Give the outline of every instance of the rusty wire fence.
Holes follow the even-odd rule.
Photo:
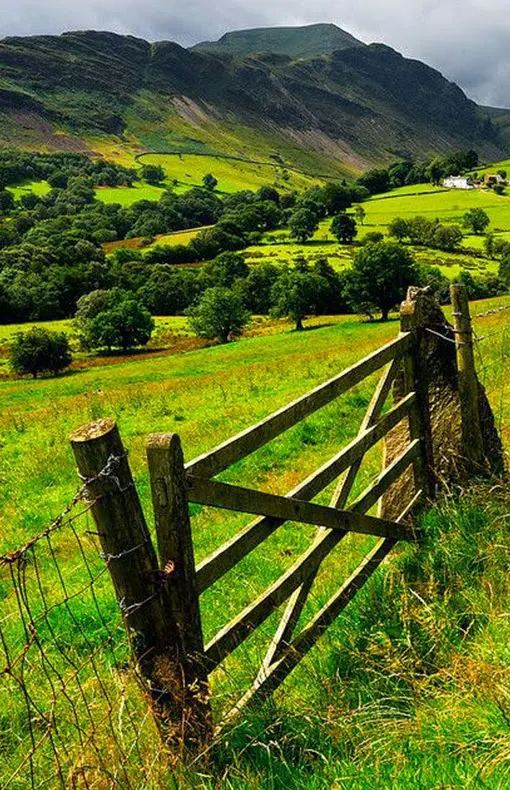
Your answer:
[[[117,558],[102,555],[90,513],[95,501],[88,501],[85,482],[59,517],[46,529],[17,550],[0,557],[0,787],[21,790],[38,787],[87,788],[108,787],[139,788],[149,786],[162,754],[161,742],[153,722],[151,701],[144,694],[132,661],[124,621],[125,615],[115,601],[107,566]],[[100,474],[114,481],[117,459],[111,458]]]
[[[497,308],[473,315],[473,323],[474,341],[478,375],[491,404],[496,422],[496,426],[506,449],[510,444],[510,376],[509,372],[510,354],[510,305],[505,305]],[[502,325],[495,327],[493,321],[496,316],[499,323],[503,317]]]

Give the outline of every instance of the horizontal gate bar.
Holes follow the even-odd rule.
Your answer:
[[[222,660],[234,650],[282,603],[287,599],[302,581],[302,569],[306,571],[305,577],[314,570],[348,532],[336,530],[326,532],[318,537],[312,546],[299,558],[297,562],[259,597],[255,602],[249,605],[214,637],[206,647],[205,654],[208,661],[208,671],[212,671]],[[376,484],[382,495],[412,462],[412,454],[407,450],[382,473]],[[372,492],[372,486],[351,505],[357,514],[361,514],[374,504]],[[402,521],[408,513],[407,508],[398,521]],[[407,528],[407,540],[410,536],[410,532]]]
[[[411,333],[406,333],[377,350],[362,360],[293,402],[286,405],[259,423],[243,431],[212,450],[186,464],[186,470],[195,475],[206,477],[213,477],[231,465],[242,459],[344,393],[393,359],[401,356],[412,347],[413,339]]]
[[[195,477],[188,477],[189,495],[190,502],[234,511],[266,516],[333,529],[338,529],[399,540],[409,540],[409,534],[405,528],[392,521],[364,515],[273,494]],[[418,456],[420,442],[416,439],[408,448],[407,453],[410,461]]]
[[[374,425],[359,436],[289,493],[286,498],[306,500],[313,498],[343,472],[360,458],[407,415],[415,401],[415,393],[410,393],[397,404]],[[254,521],[197,566],[197,579],[200,592],[202,592],[214,583],[283,524],[285,520],[267,517]],[[192,491],[189,499],[193,498]]]

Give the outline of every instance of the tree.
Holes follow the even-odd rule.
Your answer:
[[[31,374],[35,379],[40,372],[50,372],[55,375],[69,366],[73,360],[70,352],[68,339],[66,333],[50,332],[42,328],[34,327],[25,333],[20,332],[16,334],[10,345],[9,358],[12,369],[19,375]]]
[[[341,213],[334,217],[331,223],[330,229],[332,233],[337,239],[339,242],[346,243],[351,243],[357,234],[357,228],[356,223],[353,217],[349,215]]]
[[[315,234],[319,226],[316,214],[307,208],[300,208],[292,214],[289,220],[290,235],[295,238],[297,238],[299,242],[304,243]]]
[[[362,205],[358,204],[355,209],[355,213],[356,221],[363,226],[366,215],[366,212]]]
[[[493,232],[489,232],[485,235],[484,244],[484,249],[486,253],[489,258],[494,258],[494,249],[495,235]]]
[[[354,257],[352,268],[346,278],[345,294],[354,309],[363,311],[370,315],[379,308],[382,320],[387,320],[389,312],[405,295],[408,287],[418,282],[419,274],[413,257],[407,249],[397,242],[385,241],[377,243],[370,243],[360,249]]]
[[[459,248],[463,238],[462,229],[457,225],[443,225],[438,223],[433,232],[431,241],[434,247],[446,251],[453,251]]]
[[[408,222],[406,219],[399,217],[395,217],[390,223],[388,227],[388,231],[389,235],[395,238],[399,241],[403,241],[404,238],[408,236],[409,232]]]
[[[257,200],[263,202],[268,201],[273,201],[276,205],[280,205],[280,195],[277,189],[269,185],[263,185],[256,194]]]
[[[273,286],[271,295],[273,304],[272,312],[275,317],[287,317],[294,321],[296,331],[303,330],[303,320],[307,314],[320,312],[321,303],[328,291],[328,285],[324,278],[314,272],[293,269],[285,272],[281,275]]]
[[[161,166],[157,165],[142,165],[142,178],[150,184],[158,184],[165,180],[165,171]]]
[[[481,208],[472,208],[464,214],[463,221],[464,221],[464,225],[474,233],[478,235],[483,233],[490,223],[490,219],[486,212]]]
[[[323,188],[323,194],[326,206],[327,212],[329,216],[334,216],[340,212],[344,211],[352,205],[352,196],[350,190],[344,186],[330,182]]]
[[[110,307],[106,310],[99,312],[96,316],[85,323],[84,333],[89,345],[94,348],[107,347],[109,350],[114,347],[120,347],[125,352],[135,346],[145,345],[149,340],[155,325],[154,320],[148,310],[133,297],[129,297]]]
[[[383,241],[384,237],[384,233],[380,231],[370,231],[366,233],[362,241],[363,244],[371,243],[377,243]]]
[[[218,339],[221,343],[225,343],[240,335],[250,319],[250,315],[243,305],[240,295],[227,288],[221,287],[214,287],[206,290],[201,297],[187,312],[190,317],[190,326],[198,336],[209,339]]]
[[[370,194],[378,194],[386,192],[391,189],[390,178],[388,171],[383,169],[374,169],[369,171],[357,179],[357,183],[361,186],[366,187]]]
[[[215,287],[231,288],[236,280],[246,277],[249,273],[249,268],[242,256],[234,252],[224,252],[205,265],[199,276],[203,289]]]
[[[436,186],[440,186],[440,179],[445,175],[444,166],[440,159],[436,158],[437,159],[432,160],[426,172],[429,179],[432,184]],[[454,175],[458,173],[448,173]]]
[[[241,297],[244,305],[250,313],[258,315],[268,314],[271,307],[271,291],[274,284],[280,275],[280,268],[270,263],[261,263],[251,267],[247,276],[241,279],[237,279],[235,283],[235,290]]]
[[[506,283],[507,287],[510,287],[510,249],[501,259],[498,270],[498,276]]]
[[[202,182],[205,189],[212,192],[218,184],[218,181],[212,174],[208,173],[202,178]]]

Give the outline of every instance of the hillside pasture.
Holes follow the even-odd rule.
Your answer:
[[[26,181],[15,186],[7,186],[6,188],[13,196],[15,200],[20,200],[24,195],[33,194],[41,197],[47,194],[51,191],[51,187],[46,180],[40,180],[38,181]]]
[[[142,182],[135,182],[132,187],[123,186],[115,187],[96,187],[95,191],[97,199],[107,204],[119,204],[124,207],[128,207],[134,203],[141,200],[158,201],[164,192],[164,187],[152,185]]]
[[[74,493],[79,483],[67,437],[78,425],[106,416],[116,417],[146,514],[150,514],[150,492],[145,456],[146,434],[156,431],[178,431],[188,461],[330,377],[397,335],[399,322],[367,323],[352,315],[336,319],[322,318],[312,331],[298,333],[287,331],[167,358],[137,359],[36,381],[18,380],[0,382],[2,451],[0,457],[0,552],[11,550],[46,527]],[[484,767],[485,750],[470,746],[452,758],[448,748],[459,741],[447,689],[454,682],[450,673],[442,692],[434,697],[430,682],[423,698],[416,698],[417,711],[401,698],[405,688],[400,667],[394,663],[384,696],[377,678],[369,682],[355,662],[351,671],[360,674],[351,705],[347,692],[358,675],[346,675],[342,662],[354,660],[345,653],[350,635],[363,636],[363,612],[376,604],[378,585],[374,579],[293,674],[276,698],[279,714],[290,726],[275,725],[286,739],[291,738],[292,722],[305,734],[306,750],[331,750],[331,759],[313,763],[314,775],[329,777],[315,786],[329,788],[336,774],[334,754],[348,733],[352,744],[358,743],[357,726],[365,736],[372,716],[384,717],[386,740],[406,758],[399,768],[409,780],[387,786],[416,790],[423,786],[410,778],[417,764],[441,777],[457,769],[470,778]],[[375,383],[373,377],[234,467],[223,479],[277,493],[285,493],[355,436]],[[314,537],[316,529],[288,523],[201,598],[206,640],[292,564]],[[237,650],[212,680],[216,710],[227,706],[253,677],[276,622],[274,615]],[[374,542],[373,537],[348,536],[324,563],[304,613],[305,618],[318,609]],[[248,517],[195,505],[191,510],[196,556],[198,562],[247,523]],[[508,425],[510,413],[504,386],[504,343],[500,334],[482,350],[484,364],[502,363],[491,368],[490,393],[499,423]],[[61,573],[77,582],[82,567],[80,557],[70,553],[64,531],[55,537]],[[4,778],[20,744],[20,734],[5,730],[0,761],[0,778]],[[381,465],[380,448],[375,448],[365,460],[354,496],[373,479]],[[508,311],[474,320],[477,334],[489,334],[508,326]],[[308,789],[309,766],[307,757],[298,765],[285,763],[287,772],[296,771],[296,781],[276,786]],[[95,589],[108,622],[115,622],[115,599],[106,581]],[[375,744],[358,745],[355,772],[372,771]],[[424,757],[420,728],[423,721],[434,727],[429,753]],[[510,304],[508,298],[472,304],[472,314]],[[393,646],[376,639],[370,647],[390,662]],[[81,635],[70,628],[65,649],[79,652]],[[100,625],[82,618],[91,640],[101,639]],[[153,760],[158,744],[156,732],[146,745],[148,762]],[[366,706],[367,721],[352,719],[360,705]],[[348,761],[337,765],[341,775],[353,776]],[[256,779],[232,787],[260,787]],[[113,668],[104,663],[104,679],[112,677]],[[496,639],[495,619],[486,645]],[[262,745],[265,716],[272,721],[270,710],[262,714]],[[122,735],[129,747],[132,736],[126,729]],[[257,719],[248,719],[244,727],[256,726]],[[300,748],[294,740],[281,748]],[[41,567],[41,573],[51,573],[51,565]],[[45,576],[49,591],[55,579]],[[327,503],[329,489],[318,500]],[[79,745],[70,741],[70,749],[79,751]],[[355,787],[342,781],[337,788]],[[443,745],[439,753],[433,748],[436,742]],[[492,782],[484,785],[495,790],[499,786]],[[45,646],[51,659],[51,641]],[[250,736],[240,731],[241,742]],[[91,689],[97,681],[90,675]],[[100,711],[100,693],[95,703]],[[400,728],[405,714],[405,732]]]
[[[152,153],[143,155],[140,160],[140,164],[153,164],[162,166],[169,182],[175,179],[181,188],[189,188],[202,185],[202,178],[210,172],[218,180],[217,191],[229,193],[244,190],[255,190],[264,185],[272,184],[281,189],[304,189],[313,185],[316,180],[292,171],[288,171],[288,181],[283,174],[284,167],[270,162],[261,162],[257,163],[246,160],[223,157],[219,155],[200,155],[177,154],[173,155]]]
[[[488,190],[439,190],[418,194],[401,194],[399,190],[369,199],[363,205],[366,215],[361,235],[371,230],[384,228],[396,217],[410,218],[416,216],[423,216],[430,220],[439,219],[440,221],[462,223],[463,216],[470,208],[480,208],[487,212],[491,221],[490,230],[510,231],[510,198],[499,196]]]

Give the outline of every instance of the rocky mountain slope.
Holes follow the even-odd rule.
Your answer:
[[[280,154],[290,165],[300,152],[314,154],[323,167],[330,163],[351,172],[399,158],[443,152],[456,148],[475,147],[486,157],[496,159],[508,153],[504,138],[498,135],[497,123],[465,96],[460,88],[423,63],[407,59],[387,46],[353,41],[351,46],[342,30],[334,34],[328,26],[312,36],[307,28],[280,34],[280,52],[237,52],[247,33],[231,34],[224,39],[235,54],[225,51],[188,50],[170,41],[152,43],[133,37],[104,32],[76,32],[55,36],[8,38],[0,42],[0,143],[89,150],[120,145],[131,150],[173,150],[177,140],[181,150],[206,143],[222,153],[235,153],[232,140],[248,140],[258,155]],[[263,31],[256,31],[254,46],[264,45]],[[272,31],[268,32],[267,45],[277,48]],[[294,57],[299,52],[307,54],[313,49],[314,57]],[[337,42],[345,47],[326,51]],[[282,46],[295,54],[281,55]],[[317,51],[323,45],[327,54]]]

